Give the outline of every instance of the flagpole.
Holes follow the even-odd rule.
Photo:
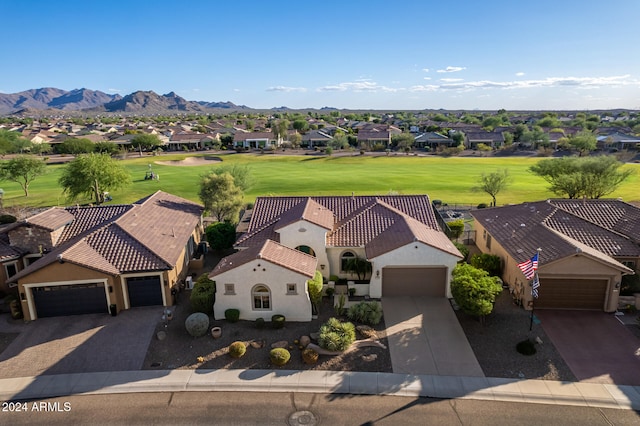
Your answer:
[[[537,279],[538,281],[539,279],[537,269],[539,269],[539,255],[541,251],[541,248],[538,248],[537,251],[538,267],[535,272],[534,274],[533,281],[531,284],[532,288],[531,309],[530,322],[530,326],[529,331],[531,332],[532,330],[534,314],[535,306],[535,302],[534,291],[533,286]]]

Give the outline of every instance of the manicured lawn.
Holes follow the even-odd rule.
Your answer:
[[[391,192],[402,194],[429,194],[432,199],[439,199],[447,203],[490,203],[490,197],[486,194],[470,190],[483,172],[491,172],[497,169],[507,168],[513,182],[506,190],[498,195],[498,204],[503,204],[546,199],[555,196],[546,189],[547,185],[545,181],[528,172],[528,167],[537,162],[538,158],[509,157],[495,158],[389,156],[353,156],[339,157],[278,155],[226,154],[220,156],[224,163],[211,163],[207,165],[182,167],[155,164],[154,162],[181,159],[186,155],[164,155],[160,157],[130,158],[122,162],[132,175],[132,184],[126,188],[112,193],[114,203],[129,203],[160,189],[198,202],[198,177],[220,164],[246,164],[250,167],[253,185],[246,195],[246,201],[253,201],[256,196],[273,195],[348,195],[353,192],[357,195],[387,194]],[[36,179],[30,187],[30,196],[26,199],[17,184],[10,182],[1,182],[5,193],[4,202],[6,206],[45,206],[69,204],[57,183],[62,165],[49,166],[49,173]],[[640,164],[627,164],[637,173],[609,197],[621,197],[627,201],[640,200]],[[160,181],[147,181],[143,179],[149,163],[160,176]],[[91,200],[77,200],[82,204]]]

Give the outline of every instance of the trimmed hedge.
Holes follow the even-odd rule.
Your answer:
[[[238,321],[240,317],[240,313],[239,309],[232,308],[230,309],[225,310],[225,319],[230,322],[234,323]]]
[[[272,327],[275,329],[280,329],[284,327],[286,319],[284,315],[276,314],[274,315],[273,315],[271,319],[272,323]]]
[[[213,314],[213,306],[215,302],[215,292],[216,288],[215,281],[210,280],[207,274],[202,274],[196,281],[190,296],[190,303],[194,312],[201,312],[209,315]]]

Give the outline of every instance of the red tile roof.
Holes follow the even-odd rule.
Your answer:
[[[45,229],[51,231],[58,229],[72,222],[74,218],[74,216],[62,208],[52,208],[30,217],[25,220],[25,223],[31,224]]]

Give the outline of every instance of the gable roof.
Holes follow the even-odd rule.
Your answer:
[[[177,263],[184,248],[196,227],[200,222],[202,207],[192,202],[161,191],[157,192],[131,205],[114,205],[91,207],[71,207],[64,210],[74,219],[63,231],[57,246],[39,260],[12,277],[14,281],[23,277],[56,261],[64,261],[114,275],[123,273],[157,271],[172,269]]]
[[[52,208],[25,219],[24,223],[37,226],[49,231],[54,231],[72,222],[75,217],[64,209],[55,207],[57,208]]]
[[[222,259],[210,274],[211,278],[238,267],[256,259],[260,259],[274,264],[309,277],[313,277],[316,271],[317,261],[315,257],[294,249],[282,245],[272,240],[267,239],[262,244],[235,253]]]

